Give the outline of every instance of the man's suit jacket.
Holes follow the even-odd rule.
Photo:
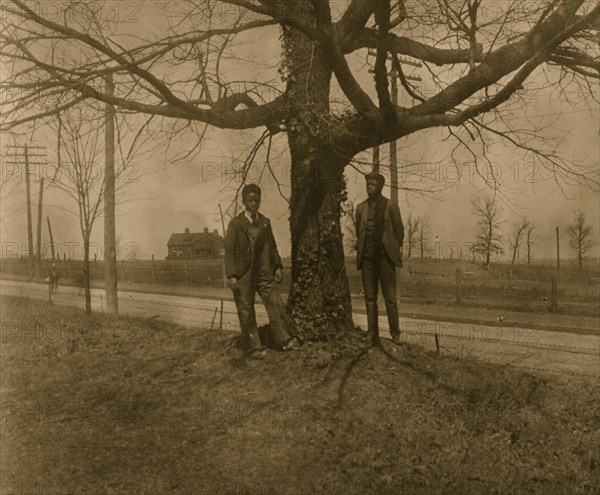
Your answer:
[[[395,265],[401,267],[402,265],[402,255],[401,250],[404,237],[404,228],[399,208],[388,199],[383,197],[385,203],[384,212],[383,245],[386,253]],[[366,238],[368,210],[368,200],[366,200],[358,205],[356,210],[357,248],[357,268],[361,269]]]
[[[227,277],[242,277],[250,267],[253,255],[251,245],[250,235],[248,230],[252,223],[243,212],[229,222],[225,239],[225,264]],[[255,243],[258,246],[266,245],[269,252],[269,271],[274,273],[276,269],[282,267],[281,259],[278,252],[271,225],[270,220],[262,214],[258,213],[259,229]]]

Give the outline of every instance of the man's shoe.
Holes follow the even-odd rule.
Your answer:
[[[266,351],[261,349],[257,349],[252,351],[251,351],[246,355],[247,359],[254,360],[264,360],[266,356]]]
[[[288,340],[288,342],[284,345],[282,350],[285,352],[290,351],[294,349],[297,349],[300,345],[300,343],[297,337],[293,337]]]
[[[368,332],[367,335],[367,341],[371,346],[379,345],[380,341],[379,335],[374,333],[375,332]]]
[[[398,345],[402,344],[401,337],[400,339],[400,334],[396,335],[393,335],[392,338],[392,342],[396,345]]]

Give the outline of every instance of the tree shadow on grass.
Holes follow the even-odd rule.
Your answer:
[[[345,389],[353,371],[358,364],[363,358],[364,356],[368,355],[371,348],[366,346],[365,348],[361,349],[357,355],[351,359],[346,368],[342,376],[337,392],[337,398],[335,408],[336,411],[340,411],[344,405],[345,399]]]
[[[456,387],[439,380],[437,375],[434,369],[424,369],[416,365],[414,360],[400,359],[395,356],[381,343],[375,347],[387,358],[400,365],[413,371],[418,374],[423,376],[430,381],[436,384],[436,386],[451,394],[465,397],[466,393],[464,389]],[[412,348],[406,347],[408,351]],[[395,349],[398,349],[393,343]]]

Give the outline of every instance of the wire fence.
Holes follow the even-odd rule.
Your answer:
[[[475,306],[527,311],[551,311],[589,316],[600,316],[600,309],[597,302],[600,297],[600,280],[594,270],[564,270],[559,274],[551,267],[530,266],[492,265],[489,271],[482,270],[480,266],[465,262],[457,262],[409,259],[405,263],[404,268],[398,271],[398,285],[401,301],[425,304],[435,304]],[[222,255],[189,260],[122,260],[117,262],[117,275],[120,283],[160,286],[211,288],[222,288],[226,286],[223,259]],[[53,269],[59,273],[61,282],[82,287],[84,282],[83,262],[79,260],[45,260],[39,263],[28,264],[26,259],[10,259],[1,261],[0,268],[5,277],[28,278],[42,281]],[[347,258],[346,269],[352,294],[359,295],[362,289],[361,273],[357,270],[353,259]],[[92,281],[102,282],[104,278],[104,262],[96,259],[90,261],[90,276]],[[284,259],[282,292],[288,292],[291,276],[291,263]]]

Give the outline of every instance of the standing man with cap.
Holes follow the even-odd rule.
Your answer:
[[[233,292],[241,328],[244,348],[248,357],[252,359],[262,359],[266,354],[262,348],[257,326],[254,305],[257,290],[268,313],[272,341],[282,350],[290,350],[298,344],[297,340],[289,335],[288,321],[285,308],[277,287],[282,278],[282,265],[269,219],[258,212],[261,199],[261,188],[254,184],[247,184],[242,191],[242,200],[246,210],[232,219],[228,226],[225,238],[225,264],[229,285]]]
[[[362,273],[362,280],[365,296],[368,324],[369,338],[373,344],[379,343],[378,317],[378,290],[380,282],[384,298],[392,341],[396,344],[400,344],[400,334],[396,285],[396,266],[402,267],[401,252],[404,235],[404,228],[398,206],[382,195],[382,191],[385,181],[384,177],[378,173],[373,172],[365,175],[368,199],[359,205],[356,210],[357,248],[357,267]]]

